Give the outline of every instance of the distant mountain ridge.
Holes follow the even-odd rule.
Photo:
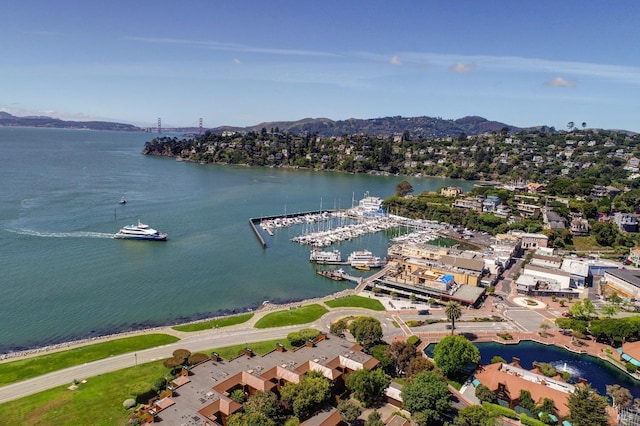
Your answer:
[[[84,129],[95,130],[139,131],[143,129],[133,125],[121,123],[100,121],[67,121],[44,116],[32,116],[18,117],[6,112],[0,111],[0,126],[11,127],[27,127],[50,128]]]
[[[516,133],[524,129],[495,121],[491,121],[479,116],[470,116],[454,120],[423,116],[419,117],[407,117],[396,116],[368,119],[351,119],[335,121],[327,118],[307,118],[295,121],[266,122],[247,127],[241,127],[221,126],[210,130],[215,133],[219,133],[223,131],[255,131],[259,132],[262,128],[271,129],[277,128],[281,131],[287,131],[293,133],[316,133],[321,136],[337,136],[362,133],[372,135],[382,135],[387,136],[401,133],[408,131],[412,136],[434,137],[459,136],[460,134],[475,135],[494,132],[498,133],[506,129],[510,133]]]

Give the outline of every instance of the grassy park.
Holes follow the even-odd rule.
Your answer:
[[[133,352],[173,343],[180,340],[173,336],[162,334],[143,334],[141,335],[111,340],[58,352],[54,352],[8,362],[0,363],[0,386],[24,380],[66,368],[126,353]]]
[[[273,312],[266,315],[256,322],[255,328],[261,329],[310,323],[318,319],[328,312],[326,308],[318,304],[309,305],[287,310]]]
[[[246,322],[253,318],[254,313],[247,313],[249,314],[244,314],[225,317],[218,318],[206,321],[198,322],[171,327],[176,331],[191,332],[209,330],[213,328],[221,328],[241,324]]]
[[[386,309],[383,305],[379,300],[360,296],[356,295],[349,296],[325,302],[326,305],[332,308],[347,307],[355,307],[368,309],[376,311],[383,311]]]
[[[88,378],[86,383],[79,383],[77,389],[69,390],[71,383],[0,405],[0,417],[2,424],[65,425],[74,425],[119,426],[125,424],[132,411],[123,409],[122,402],[131,397],[130,388],[134,383],[153,383],[155,379],[165,376],[169,370],[163,365],[162,359],[106,374]],[[249,347],[258,355],[263,355],[273,350],[278,342],[289,349],[293,349],[286,339],[239,344],[232,346],[208,350],[204,353],[216,352],[224,359],[235,358],[242,349]]]

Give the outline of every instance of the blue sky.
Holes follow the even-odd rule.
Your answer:
[[[18,1],[5,2],[0,13],[0,110],[17,115],[46,115],[75,120],[99,119],[154,126],[159,116],[165,126],[197,126],[201,117],[206,128],[224,125],[246,126],[264,122],[319,117],[339,119],[393,116],[428,116],[454,119],[474,114],[520,127],[543,125],[564,129],[569,121],[599,128],[640,131],[640,63],[638,25],[640,2],[632,0],[610,2],[590,0],[418,1],[225,1],[209,0],[179,1]]]

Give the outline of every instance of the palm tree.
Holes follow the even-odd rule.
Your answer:
[[[461,306],[458,302],[451,301],[446,304],[445,311],[447,317],[451,322],[451,334],[453,334],[455,327],[455,321],[461,317],[462,313]]]

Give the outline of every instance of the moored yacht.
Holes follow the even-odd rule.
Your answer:
[[[119,239],[146,240],[162,241],[166,241],[167,237],[167,234],[159,232],[138,220],[138,225],[131,224],[124,227],[119,230],[114,236],[114,238]]]
[[[350,254],[347,259],[347,262],[354,268],[366,270],[370,268],[381,268],[384,264],[384,260],[380,257],[372,255],[374,254],[367,250],[361,250],[359,251],[355,251]]]
[[[310,262],[314,263],[323,264],[342,264],[342,259],[341,254],[339,250],[327,251],[321,251],[316,247],[311,251],[310,256]]]

